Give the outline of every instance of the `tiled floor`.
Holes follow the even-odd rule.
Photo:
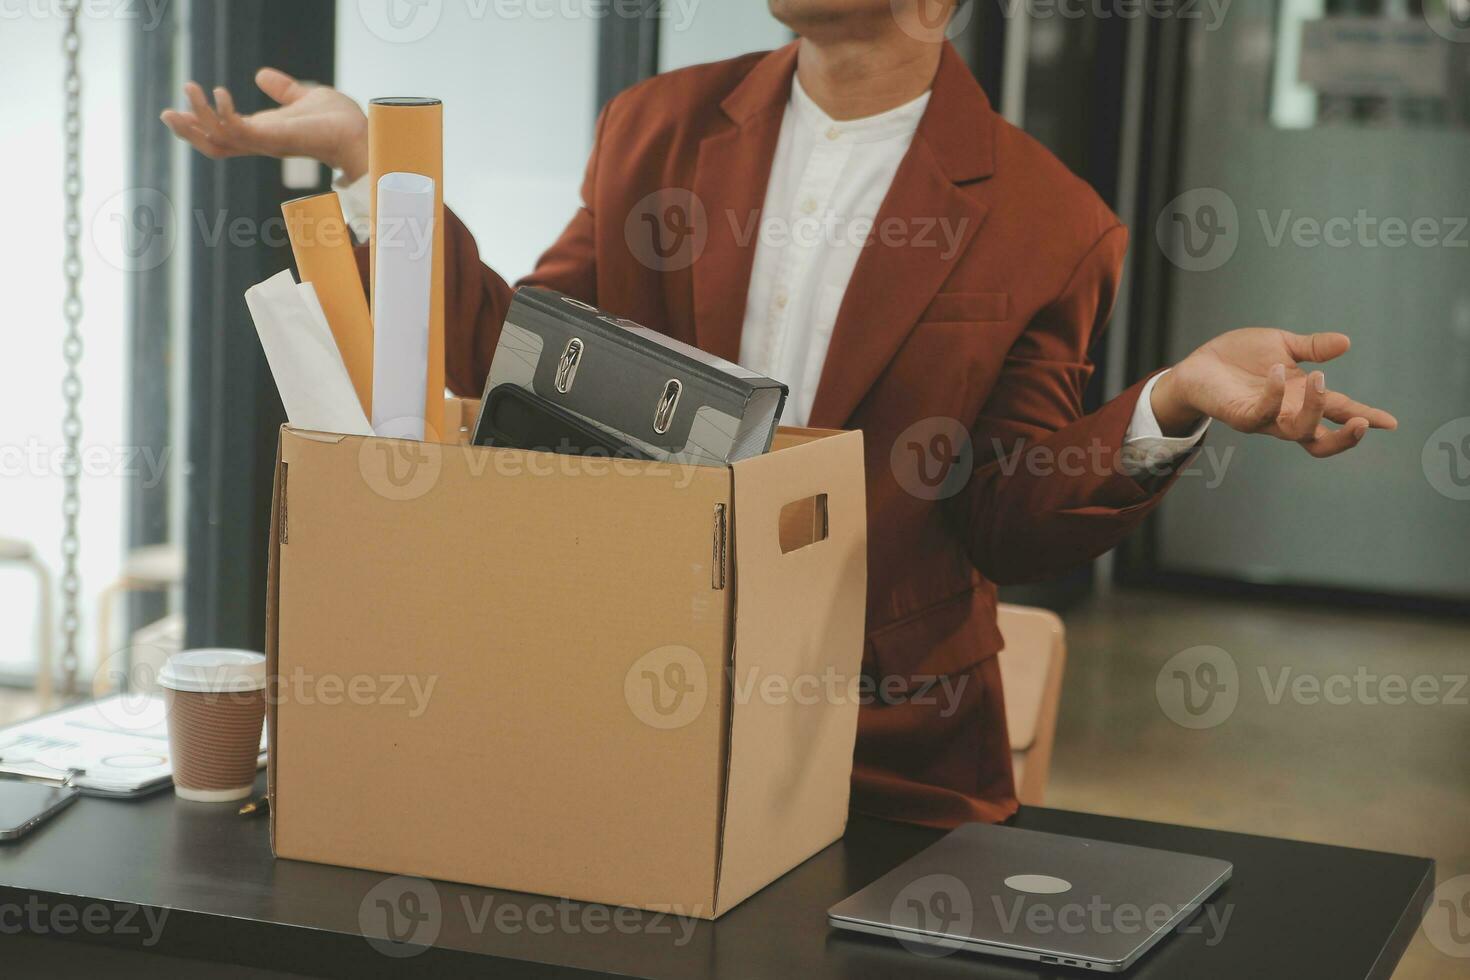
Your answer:
[[[1126,591],[1067,612],[1069,658],[1047,804],[1059,807],[1435,857],[1439,881],[1470,873],[1470,686],[1470,625],[1462,621],[1338,608],[1306,607]],[[1173,722],[1164,708],[1174,689],[1155,690],[1161,669],[1174,654],[1203,644],[1224,650],[1238,670],[1238,700],[1232,712],[1212,727],[1192,731]],[[1452,958],[1437,950],[1420,931],[1395,976],[1397,980],[1470,979],[1470,958]],[[1389,675],[1419,680],[1424,703],[1384,704],[1397,695]],[[1311,704],[1314,680],[1299,681],[1304,674],[1324,682],[1323,695]]]

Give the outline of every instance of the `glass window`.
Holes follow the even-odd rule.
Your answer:
[[[63,428],[63,220],[64,20],[57,5],[31,4],[22,16],[6,18],[0,37],[0,57],[8,76],[28,81],[0,96],[0,123],[8,148],[1,171],[7,191],[6,234],[0,237],[0,267],[5,269],[6,328],[0,366],[0,724],[43,708],[36,691],[39,652],[54,640],[59,603],[47,609],[46,582],[58,596],[62,565]],[[131,624],[120,581],[129,551],[129,511],[137,485],[175,480],[182,469],[165,446],[134,446],[130,375],[134,340],[128,311],[137,259],[127,251],[142,229],[132,224],[137,198],[130,186],[132,47],[140,21],[83,3],[80,17],[82,93],[81,297],[84,350],[81,366],[79,689],[89,691],[98,662],[119,649]]]
[[[663,72],[691,65],[731,58],[747,52],[772,49],[788,43],[793,37],[791,31],[769,14],[764,4],[757,5],[740,2],[718,3],[666,3],[660,27],[659,70]]]
[[[337,86],[363,103],[390,94],[439,97],[445,104],[445,201],[475,234],[483,259],[510,281],[530,271],[543,250],[558,236],[580,204],[579,190],[593,135],[599,19],[573,4],[431,4],[409,7],[406,19],[387,21],[383,6],[345,0],[337,6]]]

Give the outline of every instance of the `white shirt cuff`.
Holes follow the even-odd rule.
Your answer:
[[[347,183],[339,171],[334,177],[332,187],[337,192],[345,219],[359,242],[368,242],[371,237],[371,220],[370,178],[366,173],[354,181]]]
[[[1156,375],[1147,382],[1142,390],[1124,437],[1124,443],[1121,453],[1121,467],[1128,476],[1162,472],[1197,445],[1203,437],[1212,420],[1208,417],[1202,420],[1190,435],[1179,437],[1165,437],[1152,408],[1151,395],[1155,384],[1169,371],[1165,370]]]

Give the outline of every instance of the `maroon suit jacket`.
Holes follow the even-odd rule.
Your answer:
[[[869,518],[866,671],[885,693],[861,709],[853,777],[853,807],[877,815],[938,826],[1008,817],[1016,808],[997,654],[996,585],[1048,577],[1108,550],[1156,504],[1163,486],[1147,487],[1116,470],[1116,458],[1142,383],[1091,414],[1082,414],[1083,389],[1093,369],[1087,354],[1111,310],[1128,233],[1092,191],[1035,141],[997,116],[957,53],[946,44],[927,108],[840,307],[809,424],[864,430]],[[725,357],[736,360],[756,239],[747,232],[761,207],[797,57],[792,46],[657,76],[617,96],[600,115],[577,214],[524,282],[566,292]],[[458,394],[479,396],[514,289],[481,262],[470,232],[451,214],[446,219],[446,350],[448,386]],[[937,477],[967,431],[973,458],[945,482]],[[650,223],[671,234],[692,221],[695,233],[653,246]],[[897,234],[880,235],[887,219],[900,219]]]

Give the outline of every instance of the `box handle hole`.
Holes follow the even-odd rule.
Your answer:
[[[779,517],[779,538],[781,553],[786,554],[826,539],[828,535],[828,495],[823,493],[788,503],[782,507]]]

